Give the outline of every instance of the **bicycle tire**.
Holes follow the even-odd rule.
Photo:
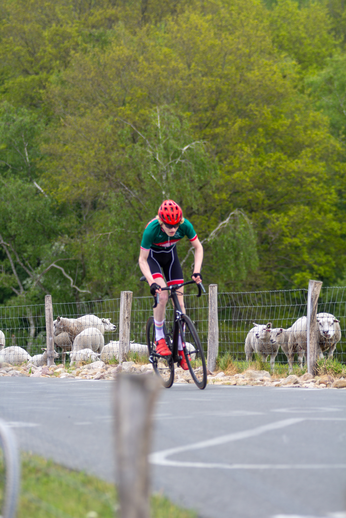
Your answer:
[[[2,518],[15,518],[17,507],[20,488],[20,463],[18,449],[14,435],[8,426],[4,421],[0,420],[0,447],[3,451],[3,460],[5,472],[5,483],[4,500],[2,506],[0,506],[0,511]]]
[[[191,376],[199,389],[203,390],[207,384],[207,371],[205,359],[203,351],[198,334],[194,325],[190,318],[184,314],[181,316],[182,322],[186,325],[182,326],[185,328],[184,333],[183,345],[185,356]],[[189,344],[193,347],[189,346],[189,350],[187,344]]]
[[[172,357],[156,357],[155,331],[155,327],[154,318],[150,317],[147,322],[146,328],[146,332],[147,342],[149,353],[149,361],[152,363],[155,374],[159,377],[161,382],[165,388],[170,388],[174,381],[174,363]],[[170,342],[166,345],[170,346]]]

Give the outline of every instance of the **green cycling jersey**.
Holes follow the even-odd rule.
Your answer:
[[[162,230],[159,220],[155,218],[149,222],[144,231],[141,244],[142,249],[146,250],[163,251],[161,250],[169,251],[186,235],[191,242],[197,239],[197,235],[192,224],[186,219],[179,226],[174,236],[170,237]]]

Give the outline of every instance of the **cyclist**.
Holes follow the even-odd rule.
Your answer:
[[[191,223],[183,217],[182,208],[172,200],[165,200],[161,205],[158,211],[158,215],[147,224],[142,237],[139,260],[139,265],[142,272],[149,284],[151,295],[160,294],[158,304],[154,311],[156,349],[157,353],[163,356],[170,356],[171,352],[166,343],[164,332],[165,311],[168,298],[168,291],[161,291],[161,287],[165,287],[164,275],[168,286],[184,283],[182,269],[177,255],[176,244],[186,235],[195,249],[194,272],[191,277],[198,284],[202,281],[201,270],[203,259],[203,247]],[[189,369],[184,354],[181,340],[179,336],[178,350],[182,359],[179,365],[185,370]],[[183,286],[177,297],[184,313],[185,309],[183,298]]]

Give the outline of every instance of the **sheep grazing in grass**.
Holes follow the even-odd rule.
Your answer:
[[[324,357],[323,353],[328,352],[328,358],[332,358],[337,344],[341,339],[341,330],[339,320],[335,318],[333,314],[322,312],[323,313],[318,313],[316,317],[319,331],[319,340],[318,338],[319,354],[320,358]]]
[[[107,344],[104,346],[100,356],[100,360],[107,362],[111,360],[118,359],[119,355],[119,341],[111,341],[111,342]]]
[[[115,359],[118,359],[119,355],[119,341],[112,341],[105,345],[101,353],[101,360],[105,362]],[[130,343],[130,353],[138,353],[139,356],[144,356],[148,357],[148,349],[147,345],[131,342]]]
[[[13,365],[20,365],[20,364],[31,360],[31,356],[27,352],[26,350],[18,346],[9,346],[11,347],[6,347],[0,351],[0,363],[4,362]]]
[[[35,356],[31,357],[30,362],[31,363],[37,367],[43,366],[47,365],[47,350],[46,348],[42,348],[43,351],[45,351],[41,354],[33,355]],[[54,358],[58,358],[58,354],[54,349],[53,355]]]
[[[274,369],[275,359],[278,353],[279,345],[273,338],[272,333],[272,325],[269,321],[268,323],[262,325],[254,323],[255,327],[250,330],[247,335],[245,341],[245,346],[246,360],[251,361],[254,352],[259,354],[265,362],[269,354],[270,356],[270,360],[271,368]]]
[[[85,348],[85,349],[78,350],[76,351],[72,351],[66,354],[70,354],[70,361],[71,365],[75,363],[75,362],[84,361],[89,361],[93,362],[97,361],[100,357],[100,353],[97,353],[93,351],[89,348]]]
[[[88,348],[95,352],[101,353],[104,347],[104,337],[102,333],[98,329],[93,327],[88,327],[90,328],[85,329],[76,336],[73,342],[72,351],[73,352]]]
[[[3,331],[0,330],[0,351],[5,348],[6,343],[5,336],[3,332]]]
[[[86,329],[91,327],[96,328],[102,333],[102,335],[106,332],[110,332],[115,330],[116,326],[110,322],[110,319],[101,319],[95,315],[86,315],[76,319],[66,318],[58,316],[54,323],[54,336],[56,337],[64,332],[68,333],[71,342],[73,342],[76,336]]]

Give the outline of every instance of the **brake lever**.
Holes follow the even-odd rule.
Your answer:
[[[202,294],[202,290],[205,294],[206,291],[202,283],[199,283],[197,284],[198,288],[198,293],[197,297],[200,297]]]
[[[153,308],[156,308],[158,304],[159,300],[159,294],[156,294],[154,297],[154,303]]]

